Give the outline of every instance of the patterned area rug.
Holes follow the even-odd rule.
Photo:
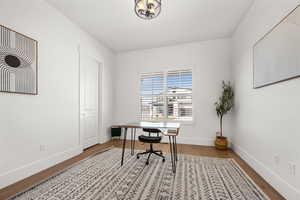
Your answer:
[[[137,160],[135,156],[131,156],[127,150],[124,167],[120,167],[120,163],[121,149],[112,149],[105,152],[96,154],[53,177],[12,198],[15,200],[23,199],[30,200],[98,200],[134,200],[267,200],[266,195],[262,192],[236,163],[233,159],[229,159],[202,157],[186,155],[178,155],[179,157],[176,176],[172,172],[172,167],[167,153],[168,158],[164,164],[159,157],[152,156],[149,165],[145,165],[146,155]]]

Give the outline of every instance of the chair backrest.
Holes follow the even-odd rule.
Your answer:
[[[143,131],[149,133],[149,136],[151,136],[151,132],[152,133],[156,134],[155,133],[157,134],[157,138],[161,132],[161,130],[160,129],[150,128],[143,128]]]

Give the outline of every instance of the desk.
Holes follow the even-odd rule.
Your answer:
[[[127,133],[128,129],[131,129],[131,153],[132,157],[134,155],[135,139],[136,133],[136,129],[151,128],[159,129],[161,130],[163,135],[167,136],[169,139],[170,151],[170,155],[172,164],[172,168],[174,173],[176,172],[176,165],[178,160],[177,153],[177,146],[176,137],[177,137],[179,133],[180,125],[179,123],[175,123],[155,122],[141,122],[137,123],[131,123],[123,125],[114,126],[114,127],[118,127],[124,129],[124,134],[122,151],[121,166],[123,165],[125,149],[125,146],[127,138]]]

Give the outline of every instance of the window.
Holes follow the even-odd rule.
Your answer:
[[[165,73],[161,72],[141,74],[141,93],[140,97],[141,113],[141,120],[156,120],[179,121],[192,121],[192,70],[178,70],[176,71],[169,71]]]

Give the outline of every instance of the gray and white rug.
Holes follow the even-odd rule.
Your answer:
[[[15,200],[23,199],[30,200],[116,200],[219,200],[267,200],[268,198],[237,164],[233,159],[229,159],[202,157],[186,155],[179,155],[176,176],[172,172],[172,167],[167,153],[168,158],[164,164],[160,158],[155,156],[151,157],[150,164],[145,166],[146,156],[138,159],[127,151],[125,159],[125,164],[121,168],[120,161],[121,149],[112,149],[105,152],[96,154],[53,177],[12,198]]]

